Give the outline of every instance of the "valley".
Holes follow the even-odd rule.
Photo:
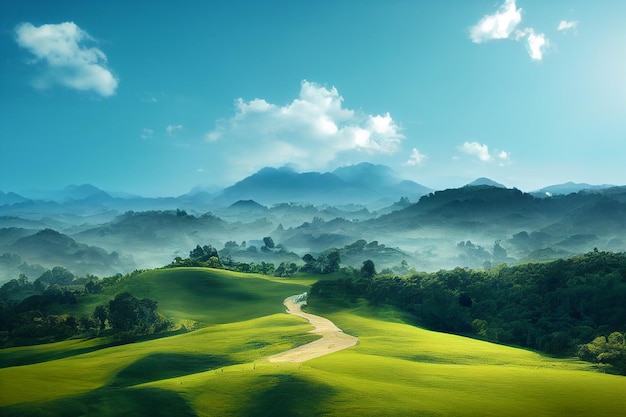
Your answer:
[[[0,349],[1,415],[51,415],[75,416],[87,414],[100,415],[247,415],[404,415],[408,413],[468,415],[525,415],[568,416],[592,413],[618,413],[625,407],[626,378],[590,371],[589,364],[571,359],[557,359],[534,352],[422,329],[406,324],[397,310],[386,308],[374,308],[362,303],[347,309],[338,309],[329,303],[310,306],[308,311],[328,317],[347,333],[358,336],[359,344],[342,351],[300,363],[271,362],[272,356],[316,338],[306,320],[283,312],[282,300],[290,294],[303,292],[315,278],[303,276],[295,280],[279,280],[261,276],[244,276],[223,271],[195,268],[146,272],[128,280],[122,286],[139,295],[153,297],[167,316],[180,323],[192,320],[206,326],[187,333],[111,346],[104,339],[74,340],[41,345]],[[197,288],[208,288],[199,294]]]

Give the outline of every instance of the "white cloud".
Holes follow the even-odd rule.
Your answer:
[[[428,158],[427,155],[420,153],[418,149],[417,148],[413,148],[411,154],[409,158],[404,164],[404,165],[413,166],[420,165]]]
[[[248,173],[265,166],[277,166],[288,164],[300,169],[324,169],[343,156],[363,154],[394,154],[404,138],[400,128],[388,112],[382,115],[371,115],[343,107],[343,98],[335,87],[329,88],[304,80],[301,84],[299,96],[288,104],[283,106],[270,103],[263,99],[258,98],[248,101],[241,98],[235,101],[236,112],[231,118],[218,121],[215,129],[206,134],[206,140],[229,150],[225,156],[230,162],[230,166]]]
[[[538,61],[542,60],[545,51],[549,44],[544,34],[536,34],[533,28],[516,29],[521,22],[521,13],[522,9],[516,7],[515,0],[505,0],[496,13],[485,16],[474,26],[470,27],[470,39],[475,43],[483,43],[491,40],[506,39],[511,39],[518,41],[526,38],[528,51],[531,59]]]
[[[526,47],[530,57],[536,61],[541,61],[544,53],[550,44],[543,33],[539,34],[536,34],[533,28],[525,28],[525,29],[516,31],[515,36],[515,40],[519,40],[526,39]]]
[[[569,21],[561,20],[557,28],[557,30],[562,31],[574,30],[575,31],[579,22],[577,21]]]
[[[183,125],[175,125],[169,124],[165,129],[167,134],[171,137],[177,136],[176,135],[176,133],[182,130],[183,130]]]
[[[41,88],[48,88],[55,84],[83,91],[91,90],[102,96],[109,96],[114,95],[118,85],[118,80],[106,66],[107,60],[106,55],[98,48],[85,46],[85,42],[93,42],[93,39],[73,22],[67,22],[59,24],[47,24],[37,27],[29,23],[20,24],[16,29],[17,41],[18,45],[32,53],[35,57],[35,62],[41,61],[45,63],[46,67],[43,74],[36,80],[35,86]]]
[[[147,128],[143,128],[140,137],[145,140],[152,138],[154,134],[154,130]]]
[[[538,61],[542,61],[544,51],[548,45],[548,43],[543,33],[539,34],[535,34],[533,30],[531,29],[528,35],[527,40],[527,48],[531,59]]]
[[[469,155],[475,156],[479,159],[483,161],[491,161],[491,155],[489,154],[489,150],[487,145],[476,142],[466,142],[461,146],[460,150],[465,153]]]
[[[484,16],[478,23],[470,28],[470,38],[475,43],[482,43],[490,40],[499,39],[506,39],[510,36],[521,21],[521,9],[516,8],[515,0],[505,0],[496,13]]]
[[[459,148],[460,151],[464,153],[475,157],[484,162],[497,162],[501,165],[510,162],[510,153],[505,151],[500,151],[496,150],[493,154],[490,153],[488,145],[479,143],[474,141],[470,142],[466,141]]]

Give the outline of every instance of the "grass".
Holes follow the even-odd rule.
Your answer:
[[[91,314],[97,305],[105,303],[114,298],[116,294],[127,291],[139,298],[149,298],[158,302],[158,311],[177,324],[195,322],[200,326],[246,320],[271,314],[283,312],[282,300],[288,296],[306,291],[311,279],[304,276],[301,280],[282,280],[256,274],[246,274],[229,271],[204,268],[173,268],[147,271],[124,281],[120,285],[105,289],[102,293],[88,296],[85,302],[79,303],[71,313],[78,315],[83,314]]]
[[[431,416],[529,416],[621,415],[626,407],[626,378],[590,372],[588,364],[570,359],[554,359],[534,352],[421,329],[403,323],[400,315],[392,310],[374,310],[363,304],[350,310],[318,306],[309,311],[327,316],[346,332],[360,337],[358,346],[300,364],[270,363],[262,358],[314,339],[308,332],[310,326],[301,319],[283,314],[281,302],[285,296],[303,292],[303,287],[292,282],[199,269],[181,270],[155,271],[139,275],[137,282],[126,282],[132,293],[156,299],[166,315],[176,313],[177,320],[191,320],[213,324],[199,330],[179,335],[90,351],[90,341],[71,341],[50,345],[5,349],[0,359],[26,354],[53,355],[65,349],[74,350],[74,355],[0,370],[0,415],[101,416],[127,415],[270,416],[278,415],[301,416],[321,415],[402,416],[410,415]],[[166,296],[187,296],[187,304]],[[194,291],[194,280],[203,283]]]

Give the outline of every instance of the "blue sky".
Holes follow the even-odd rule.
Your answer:
[[[626,1],[457,0],[443,1],[177,1],[6,1],[0,2],[0,191],[58,188],[71,184],[91,183],[106,190],[165,196],[183,194],[195,186],[226,186],[264,167],[290,165],[296,169],[324,171],[364,161],[388,165],[401,176],[434,188],[460,186],[482,175],[526,191],[565,181],[626,184]]]

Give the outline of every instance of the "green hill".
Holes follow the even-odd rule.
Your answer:
[[[283,313],[282,298],[305,291],[305,283],[195,268],[150,271],[122,280],[115,291],[129,291],[138,297],[149,297],[159,302],[159,311],[178,322],[192,320],[206,327],[191,332],[118,346],[97,346],[96,340],[68,341],[45,345],[0,349],[0,415],[41,416],[115,416],[119,415],[234,416],[336,416],[357,415],[366,416],[445,415],[482,416],[486,415],[529,416],[619,415],[626,408],[626,378],[589,371],[586,362],[554,359],[534,352],[421,329],[403,323],[400,314],[392,310],[374,310],[363,303],[349,310],[340,310],[321,305],[311,307],[309,311],[328,317],[348,333],[359,337],[359,344],[352,348],[302,363],[270,363],[263,358],[317,338],[307,332],[312,328],[304,320]],[[41,360],[20,366],[6,366],[12,361],[25,355],[38,355]],[[105,292],[92,297],[94,304],[113,295]]]

